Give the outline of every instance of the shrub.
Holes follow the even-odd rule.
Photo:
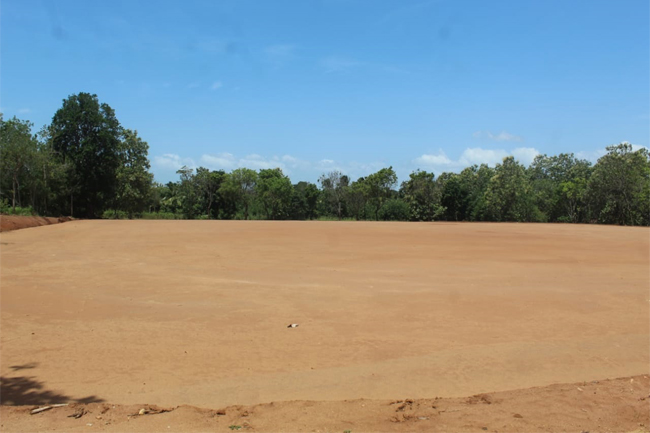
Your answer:
[[[405,221],[409,220],[409,207],[407,203],[400,199],[391,199],[386,201],[382,207],[379,211],[379,219],[386,221]]]

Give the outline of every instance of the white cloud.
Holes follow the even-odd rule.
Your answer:
[[[185,166],[192,168],[196,167],[193,159],[181,157],[176,154],[165,154],[161,156],[154,156],[152,161],[152,165],[163,170],[177,170]]]
[[[197,88],[201,85],[200,84],[199,82],[191,82],[193,83],[189,83],[187,87],[190,89]]]
[[[214,81],[210,88],[212,90],[217,90],[223,87],[223,83],[220,81]]]
[[[212,169],[219,168],[229,169],[237,167],[237,162],[235,158],[232,154],[228,153],[221,153],[214,155],[205,154],[200,157],[200,161],[207,166]]]
[[[508,152],[504,150],[485,149],[476,147],[478,148],[469,148],[464,150],[459,160],[460,165],[469,166],[475,164],[482,164],[484,163],[493,166],[502,161],[508,154]]]
[[[27,108],[19,108],[17,111],[18,114],[26,114],[31,113],[31,109]]]
[[[575,156],[580,159],[585,159],[593,163],[596,163],[598,159],[607,154],[607,150],[604,148],[600,149],[597,149],[593,151],[580,151],[575,153]],[[620,143],[631,144],[633,152],[643,148],[649,149],[647,147],[640,145],[630,143],[626,141],[623,141]],[[613,145],[620,144],[617,143]]]
[[[451,160],[442,150],[435,154],[424,154],[413,160],[413,163],[420,167],[446,169],[461,169],[476,164],[476,165],[485,164],[492,166],[502,162],[503,158],[509,156],[513,156],[520,162],[525,165],[529,165],[533,160],[535,156],[539,154],[538,149],[527,147],[516,148],[509,151],[502,149],[485,149],[478,147],[473,148],[467,148],[463,151],[458,160]]]
[[[450,165],[452,162],[446,155],[443,151],[439,150],[438,154],[424,154],[420,157],[416,158],[414,162],[426,166],[441,166]]]
[[[203,154],[199,159],[199,164],[213,170],[221,169],[228,171],[243,167],[256,170],[274,168],[281,168],[285,174],[296,175],[294,181],[309,179],[315,180],[317,176],[327,171],[338,170],[354,179],[367,175],[387,165],[379,162],[360,163],[356,162],[340,163],[331,159],[324,159],[314,162],[302,159],[291,155],[273,156],[266,157],[258,154],[250,154],[242,157],[238,157],[230,153],[225,152],[217,154]],[[165,170],[177,170],[183,165],[187,165],[193,168],[197,166],[191,158],[182,158],[177,155],[167,154],[166,155],[154,157],[153,164],[156,169]]]
[[[487,139],[495,141],[514,141],[519,142],[523,141],[523,137],[517,135],[511,134],[505,131],[501,131],[501,132],[497,134],[493,134],[492,132],[488,131],[477,131],[472,134],[474,138],[481,139]]]
[[[527,166],[531,164],[536,156],[540,154],[538,150],[534,148],[516,148],[511,151],[512,156],[514,156],[516,160]]]

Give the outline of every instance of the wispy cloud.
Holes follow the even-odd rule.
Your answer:
[[[152,165],[155,170],[157,168],[166,171],[172,170],[176,171],[184,166],[186,166],[193,168],[197,166],[192,158],[182,157],[176,154],[164,154],[161,156],[154,156],[152,161]]]
[[[447,156],[444,151],[440,150],[437,154],[424,154],[414,160],[415,164],[421,164],[424,166],[447,166],[452,164],[452,162]]]
[[[31,109],[27,108],[19,108],[17,111],[18,114],[26,114],[31,113]]]
[[[256,170],[274,168],[281,168],[285,174],[298,176],[293,181],[309,179],[315,180],[322,173],[334,170],[338,170],[354,179],[367,175],[387,165],[381,162],[341,162],[328,158],[315,161],[310,161],[286,154],[281,156],[265,156],[257,154],[250,154],[240,157],[228,152],[213,154],[202,154],[198,160],[174,154],[167,154],[152,157],[152,166],[156,175],[166,179],[177,179],[175,172],[183,166],[194,168],[201,166],[214,170],[220,170],[230,171],[234,169],[244,167]]]
[[[585,159],[593,163],[596,163],[598,159],[607,154],[607,150],[604,148],[600,148],[602,149],[598,149],[591,151],[580,151],[575,153],[576,158]],[[649,149],[645,146],[630,143],[627,141],[620,142],[626,144],[631,144],[633,152],[644,148]]]
[[[223,87],[223,83],[220,81],[214,81],[210,87],[211,90],[217,90]]]
[[[502,149],[485,149],[478,147],[465,149],[457,160],[452,160],[441,150],[436,153],[430,154],[424,154],[412,161],[415,165],[422,168],[435,168],[445,170],[454,170],[461,169],[476,164],[485,164],[492,166],[502,162],[503,158],[509,156],[513,156],[520,162],[525,165],[529,165],[540,152],[536,149],[531,147],[522,147],[513,149],[509,151]]]
[[[198,88],[200,86],[200,82],[192,82],[187,85],[188,88],[191,89]]]
[[[333,56],[329,56],[321,59],[320,64],[324,69],[326,73],[343,73],[347,72],[364,64],[364,63],[355,59],[345,57]]]
[[[511,134],[505,131],[495,134],[489,131],[478,131],[473,133],[473,137],[479,139],[487,139],[495,141],[512,141],[519,142],[524,141],[523,137],[517,135]]]

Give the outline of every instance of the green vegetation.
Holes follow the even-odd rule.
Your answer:
[[[598,223],[628,225],[650,225],[650,156],[647,149],[634,150],[628,142],[611,146],[595,165],[572,154],[538,155],[528,168],[510,156],[493,168],[486,165],[467,167],[459,173],[442,173],[436,178],[434,173],[416,170],[398,187],[396,172],[390,166],[354,181],[338,170],[323,174],[316,184],[305,182],[292,183],[280,168],[255,170],[238,168],[229,173],[219,170],[184,167],[177,171],[180,180],[163,184],[154,182],[148,158],[148,144],[134,131],[121,127],[113,109],[93,95],[81,93],[66,98],[50,124],[34,134],[32,122],[15,118],[5,120],[0,113],[0,212],[5,214],[70,216],[88,218],[127,219],[131,218],[164,219],[376,220],[387,221],[496,221]]]

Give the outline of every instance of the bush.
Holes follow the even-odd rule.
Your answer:
[[[407,203],[400,199],[391,199],[386,201],[379,211],[379,219],[386,221],[408,221],[410,212],[409,211],[409,207]]]
[[[14,209],[6,198],[0,202],[0,214],[12,215],[25,216],[32,216],[37,215],[31,206],[25,207],[20,207],[18,206]]]
[[[183,219],[183,215],[170,212],[143,212],[141,216],[142,219],[155,220],[179,220]]]
[[[128,215],[126,212],[122,211],[109,209],[110,210],[105,210],[102,215],[102,219],[128,219]]]

